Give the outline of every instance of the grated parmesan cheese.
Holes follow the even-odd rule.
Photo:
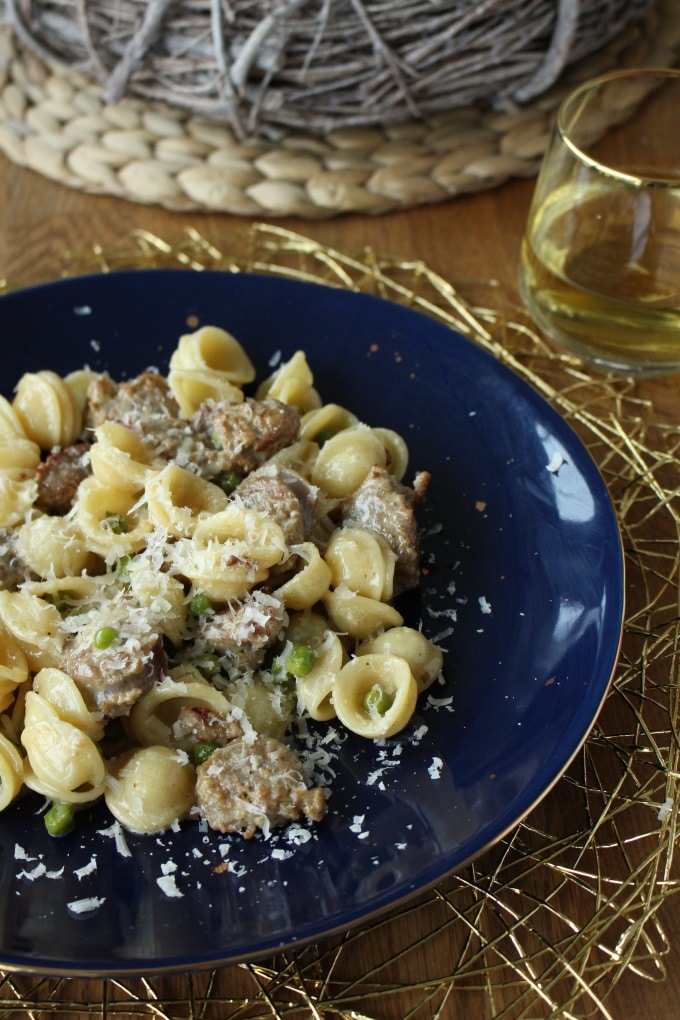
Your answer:
[[[81,868],[74,870],[74,875],[80,880],[92,874],[97,871],[97,860],[94,855],[89,862]]]
[[[98,830],[98,834],[115,840],[116,849],[119,854],[124,857],[131,857],[132,855],[124,835],[123,829],[119,821],[115,821],[108,829]]]
[[[24,870],[18,873],[17,878],[23,878],[29,881],[34,881],[37,879],[46,875],[47,869],[43,862],[39,862],[34,868],[29,871]]]
[[[293,852],[289,850],[285,850],[280,848],[272,849],[271,858],[275,860],[285,860],[293,857]]]
[[[161,864],[161,875],[156,879],[156,883],[163,893],[170,898],[181,898],[185,894],[178,888],[175,874],[178,869],[176,862],[169,860]]]
[[[70,911],[75,914],[79,914],[88,913],[99,909],[104,903],[107,897],[98,897],[94,896],[69,902],[67,906]]]

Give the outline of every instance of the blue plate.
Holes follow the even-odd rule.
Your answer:
[[[408,731],[380,746],[350,736],[317,745],[329,755],[319,767],[334,775],[328,817],[321,825],[284,830],[266,840],[226,839],[190,823],[160,837],[117,837],[103,806],[81,813],[76,833],[56,840],[46,836],[33,795],[21,799],[0,815],[0,967],[55,974],[101,975],[196,968],[256,958],[342,930],[403,901],[469,862],[515,825],[561,776],[585,739],[607,691],[619,650],[623,611],[623,558],[615,514],[598,471],[580,441],[554,410],[531,388],[471,342],[430,318],[371,296],[264,276],[175,270],[145,270],[69,279],[0,298],[3,385],[6,396],[22,372],[48,368],[64,373],[87,364],[122,379],[153,365],[164,370],[179,335],[198,324],[218,324],[234,333],[250,353],[262,378],[271,372],[271,357],[305,349],[323,398],[347,406],[368,423],[396,429],[410,444],[412,473],[425,468],[433,474],[428,504],[421,514],[426,573],[421,591],[401,599],[403,615],[445,648],[445,683],[428,690]],[[78,913],[74,902],[98,907]]]

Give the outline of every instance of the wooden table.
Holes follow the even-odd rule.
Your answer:
[[[459,198],[443,204],[371,218],[354,215],[323,221],[280,221],[276,223],[344,251],[355,252],[369,246],[383,255],[422,260],[432,269],[454,283],[495,278],[515,297],[519,246],[533,187],[532,180],[513,181],[490,191]],[[64,267],[68,252],[79,252],[96,243],[106,247],[138,227],[164,237],[177,237],[185,225],[191,224],[225,250],[247,222],[220,215],[183,215],[65,189],[0,157],[0,277],[24,283],[56,277]],[[667,959],[669,979],[657,984],[629,974],[620,979],[605,1003],[613,1020],[647,1020],[651,1017],[673,1018],[680,1015],[680,945],[674,945]],[[680,377],[644,383],[644,392],[653,400],[659,416],[680,424]],[[680,939],[680,921],[673,898],[662,911],[663,924],[671,942]],[[455,993],[447,1002],[443,1019],[468,1016],[469,997]],[[677,136],[677,123],[671,131],[672,111],[668,111],[669,129],[657,131],[662,144]],[[379,1020],[400,1020],[404,1016],[395,1001]]]

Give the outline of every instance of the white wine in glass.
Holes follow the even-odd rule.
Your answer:
[[[562,103],[552,140],[539,175],[521,252],[520,284],[525,301],[538,326],[565,348],[600,366],[636,375],[680,370],[680,120],[674,145],[679,153],[674,165],[658,165],[653,159],[654,141],[640,132],[638,117],[629,113],[648,93],[656,101],[670,89],[680,118],[680,72],[669,71],[617,72],[582,86]],[[606,123],[623,119],[606,159],[601,149],[607,140]]]

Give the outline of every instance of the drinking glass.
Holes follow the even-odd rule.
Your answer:
[[[680,69],[642,69],[609,73],[578,87],[563,100],[537,181],[521,251],[520,285],[525,302],[537,325],[564,348],[603,368],[634,375],[656,374],[680,369]]]

